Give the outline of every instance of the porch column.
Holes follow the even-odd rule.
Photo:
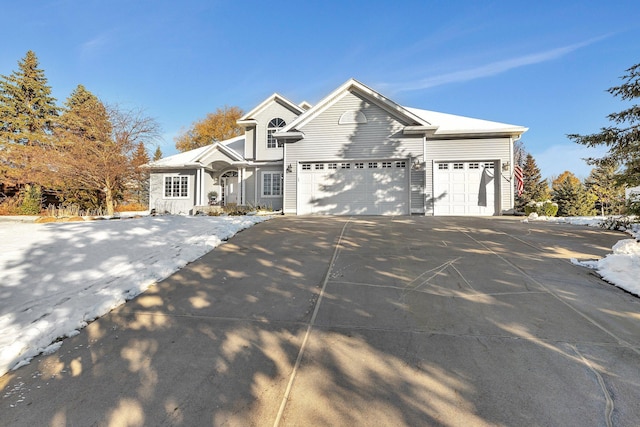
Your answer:
[[[201,173],[201,169],[197,169],[196,171],[195,188],[194,187],[196,197],[195,204],[196,206],[200,206],[202,205],[201,201],[202,201],[201,195],[202,197],[202,192]]]
[[[245,182],[246,172],[246,168],[243,167],[241,170],[241,181],[240,185],[241,191],[241,205],[245,205],[246,203],[246,198],[245,194],[246,190]]]

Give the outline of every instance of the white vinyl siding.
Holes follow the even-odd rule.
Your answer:
[[[267,148],[268,135],[267,134],[269,122],[275,118],[279,118],[288,123],[292,122],[299,115],[276,101],[274,101],[257,115],[254,119],[256,119],[258,123],[254,129],[255,135],[251,135],[255,138],[255,146],[254,159],[257,161],[281,160],[283,157],[283,146],[277,146],[274,148]]]
[[[404,161],[408,174],[411,163],[407,158],[414,159],[420,165],[423,161],[423,138],[419,136],[407,136],[402,133],[404,126],[414,123],[402,123],[392,117],[390,113],[360,96],[349,92],[307,124],[301,130],[305,136],[303,140],[285,144],[286,156],[286,163],[296,165],[312,161],[337,163],[337,170],[349,168],[356,169],[356,163],[366,169],[370,160],[382,159],[387,162]],[[424,184],[424,170],[410,173],[411,185],[411,212],[424,212],[424,199],[422,191]],[[297,209],[297,189],[298,169],[293,167],[293,172],[285,174],[285,213],[295,213]],[[358,123],[337,125],[342,114],[346,111],[361,111],[367,119],[367,123]],[[379,161],[377,168],[382,169]],[[415,199],[417,206],[412,206]]]

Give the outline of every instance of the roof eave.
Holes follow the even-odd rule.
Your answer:
[[[436,132],[430,136],[434,138],[441,138],[454,137],[458,138],[463,137],[477,138],[481,137],[485,138],[490,137],[508,137],[516,139],[520,138],[522,134],[526,132],[529,128],[517,127],[512,128],[498,129],[486,129],[476,130],[472,129],[462,130],[449,130],[440,132]]]
[[[272,136],[278,140],[291,141],[295,141],[304,139],[304,133],[299,131],[290,131],[286,132],[275,132]]]
[[[403,129],[403,134],[408,135],[419,135],[430,136],[434,134],[437,130],[439,126],[405,126]]]

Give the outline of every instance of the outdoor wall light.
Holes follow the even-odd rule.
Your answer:
[[[292,170],[292,166],[290,163],[287,167],[286,171],[287,173],[291,173],[293,169]]]
[[[508,171],[510,167],[510,163],[509,161],[502,163],[502,171],[506,172],[507,171]]]

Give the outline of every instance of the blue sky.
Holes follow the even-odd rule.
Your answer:
[[[597,154],[566,139],[568,133],[592,133],[609,123],[605,116],[626,106],[605,91],[620,82],[625,70],[640,60],[640,4],[636,1],[423,1],[401,0],[303,1],[109,0],[44,0],[36,2],[5,2],[2,7],[3,23],[0,27],[0,74],[9,75],[29,49],[36,53],[60,105],[79,83],[108,103],[143,108],[162,125],[164,135],[160,145],[165,155],[175,154],[173,137],[194,121],[227,104],[248,111],[275,91],[297,103],[305,100],[314,104],[352,76],[402,105],[530,127],[523,137],[526,149],[533,154],[545,177],[557,176],[566,169],[586,178],[590,169],[581,158]]]

